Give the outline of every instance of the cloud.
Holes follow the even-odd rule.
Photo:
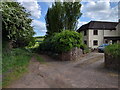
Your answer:
[[[106,21],[117,21],[118,17],[118,7],[116,6],[111,8],[110,4],[110,0],[104,1],[99,0],[99,1],[96,2],[94,1],[87,2],[87,4],[83,4],[81,8],[81,9],[83,13],[83,17],[88,17],[92,19],[93,20],[99,20],[103,21],[101,20]]]
[[[90,1],[92,2],[88,2],[84,7],[83,5],[82,10],[84,10],[88,12],[95,11],[93,12],[100,11],[107,10],[111,7],[110,6],[109,2],[98,2]]]
[[[26,1],[22,0],[17,0],[22,6],[26,8],[27,11],[31,12],[32,17],[36,18],[40,18],[41,14],[41,9],[38,3],[37,4],[37,0],[24,0]]]
[[[38,20],[33,20],[32,25],[33,26],[35,27],[33,28],[39,32],[46,32],[47,30],[46,31],[46,27],[45,23]]]

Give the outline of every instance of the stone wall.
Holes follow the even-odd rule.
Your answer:
[[[120,63],[119,57],[113,57],[113,55],[105,53],[105,67],[108,68],[118,70],[118,68],[120,72],[120,65],[119,67]]]
[[[82,49],[76,47],[71,50],[67,52],[63,53],[59,55],[58,56],[59,59],[63,61],[69,61],[76,60],[80,59],[80,58],[83,54],[83,53]]]
[[[41,51],[40,54],[46,54],[55,59],[56,60],[67,61],[78,60],[83,56],[83,52],[82,49],[76,47],[71,50],[67,52],[60,54],[55,53],[51,52]]]

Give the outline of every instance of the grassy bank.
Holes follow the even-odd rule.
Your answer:
[[[14,49],[10,51],[7,52],[3,50],[2,59],[2,69],[3,79],[2,83],[3,87],[7,86],[8,85],[14,80],[20,77],[23,73],[27,71],[27,67],[32,56],[32,53],[31,53],[24,49],[21,49],[17,48],[19,49]]]

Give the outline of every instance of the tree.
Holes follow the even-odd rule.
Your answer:
[[[62,2],[64,3],[60,2],[57,2],[53,3],[51,8],[48,8],[48,10],[45,18],[46,22],[47,31],[47,35],[50,36],[54,33],[56,32],[57,33],[67,29],[68,30],[76,30],[77,25],[77,21],[80,17],[82,15],[80,11],[81,6],[80,2]]]
[[[30,42],[32,38],[33,41],[33,35],[36,33],[33,31],[33,27],[31,25],[32,19],[30,19],[30,13],[26,11],[27,10],[18,3],[19,2],[2,2],[1,1],[0,6],[2,9],[2,35],[3,41],[14,41],[14,45],[16,44],[17,47],[22,47],[27,46]]]
[[[80,11],[80,8],[81,6],[80,2],[73,2],[75,3],[71,2],[64,2],[63,5],[65,11],[64,15],[65,13],[64,17],[65,15],[64,20],[64,29],[71,30],[76,30],[77,28],[77,24],[78,20],[82,14]]]
[[[51,35],[55,32],[61,32],[61,31],[63,28],[63,16],[64,16],[62,4],[61,2],[54,2],[56,3],[52,4],[52,8],[48,8],[48,10],[45,18],[46,20],[47,34],[50,35]]]

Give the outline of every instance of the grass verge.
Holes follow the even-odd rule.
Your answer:
[[[3,88],[7,86],[14,80],[22,76],[23,74],[23,73],[27,72],[27,67],[29,64],[29,62],[32,56],[32,53],[31,53],[24,49],[16,48],[18,49],[14,49],[8,52],[4,51],[3,50],[2,59],[2,77],[3,75],[2,80],[3,78],[2,82],[2,86]]]

